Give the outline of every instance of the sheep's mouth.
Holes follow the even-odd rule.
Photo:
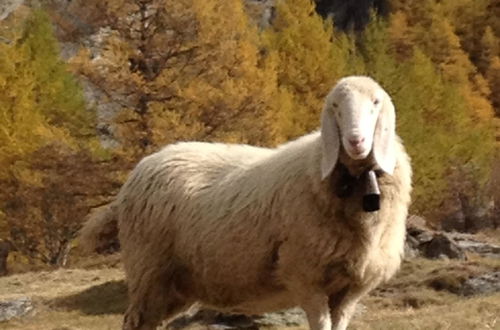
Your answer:
[[[364,148],[350,148],[346,150],[348,151],[347,152],[352,159],[358,160],[366,158],[368,155],[368,150]]]

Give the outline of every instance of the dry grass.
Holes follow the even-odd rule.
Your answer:
[[[491,244],[500,245],[500,228],[495,228],[497,229],[490,229],[484,230],[476,234],[475,235],[478,240],[486,242]]]
[[[406,262],[396,278],[362,301],[368,309],[352,322],[350,330],[375,330],[440,329],[467,330],[471,329],[500,330],[500,293],[488,296],[468,298],[455,294],[463,281],[471,276],[500,269],[500,260],[470,256],[468,261],[414,259]],[[126,302],[126,290],[121,268],[104,266],[117,264],[116,257],[105,259],[93,260],[79,264],[92,269],[68,269],[49,272],[29,273],[0,278],[0,300],[28,295],[34,300],[36,313],[17,320],[0,323],[0,329],[66,330],[87,329],[119,329]],[[195,330],[208,329],[201,325],[191,325],[188,329]],[[288,327],[287,330],[301,330],[307,327]]]
[[[488,296],[480,296],[472,298],[466,298],[458,294],[462,283],[470,277],[484,273],[500,270],[500,259],[483,258],[475,255],[469,255],[469,261],[415,259],[405,262],[399,274],[385,286],[379,289],[363,301],[369,310],[351,324],[351,329],[362,330],[405,330],[410,329],[435,330],[470,330],[490,329],[500,330],[500,293]]]
[[[353,330],[408,330],[412,329],[419,330],[484,330],[500,329],[500,294],[487,297],[481,297],[469,299],[449,299],[447,304],[438,306],[430,304],[422,308],[393,309],[389,308],[373,309],[369,307],[369,311],[358,320],[353,321],[351,328]]]
[[[29,295],[29,296],[42,299],[50,299],[57,298],[81,292],[91,287],[105,283],[110,281],[123,280],[124,276],[122,271],[118,268],[106,268],[102,269],[85,270],[83,269],[62,269],[50,272],[47,271],[34,273],[28,273],[4,277],[0,278],[0,299],[6,299]]]
[[[93,316],[82,315],[81,313],[75,312],[58,311],[50,310],[40,310],[38,314],[21,320],[6,322],[8,323],[0,323],[0,329],[5,330],[85,330],[89,329],[104,330],[115,330],[121,328],[121,316],[116,314]]]
[[[103,269],[63,269],[51,272],[28,273],[0,278],[0,300],[3,300],[25,296],[31,297],[35,305],[35,312],[21,319],[0,323],[0,329],[51,330],[103,329],[120,329],[121,317],[126,301],[126,290],[123,272],[118,268],[105,268]]]

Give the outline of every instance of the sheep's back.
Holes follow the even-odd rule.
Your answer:
[[[176,210],[168,209],[191,205],[193,209],[199,206],[192,202],[201,196],[209,198],[221,183],[236,172],[244,171],[254,162],[272,153],[271,149],[259,148],[246,145],[237,145],[191,142],[169,145],[156,153],[144,158],[131,173],[121,190],[117,198],[117,203],[122,205],[119,209],[123,210],[119,227],[130,225],[146,227],[150,225],[157,226],[168,218],[169,213]],[[177,213],[182,210],[176,209]]]

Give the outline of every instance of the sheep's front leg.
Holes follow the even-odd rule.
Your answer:
[[[341,308],[337,308],[337,309],[331,312],[332,322],[332,330],[346,330],[349,323],[355,310],[356,304],[357,306],[357,301],[345,305]]]
[[[329,297],[329,304],[332,322],[332,330],[346,330],[349,323],[355,311],[356,306],[359,301],[369,290],[369,288],[361,287],[349,288],[351,287],[346,287],[335,294]]]
[[[328,303],[328,296],[321,294],[312,295],[301,304],[301,308],[302,307],[306,313],[310,329],[313,330],[331,330],[332,324],[330,314],[330,309]]]

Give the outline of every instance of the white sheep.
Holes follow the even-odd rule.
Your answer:
[[[173,144],[143,159],[132,172],[114,202],[84,227],[81,239],[92,247],[99,246],[99,233],[118,225],[123,258],[129,289],[129,306],[125,314],[124,329],[154,329],[162,320],[170,319],[196,302],[221,311],[256,314],[297,306],[304,308],[311,330],[346,329],[357,302],[374,287],[390,278],[399,267],[404,251],[405,224],[411,189],[411,170],[408,156],[395,132],[395,112],[389,95],[369,77],[353,76],[341,79],[328,96],[322,115],[321,130],[304,136],[273,149],[236,145],[194,142]],[[375,212],[364,212],[361,201],[364,191],[362,176],[369,170],[377,170],[380,193],[380,209]],[[345,183],[345,175],[351,179],[350,192],[339,197],[338,188]]]

